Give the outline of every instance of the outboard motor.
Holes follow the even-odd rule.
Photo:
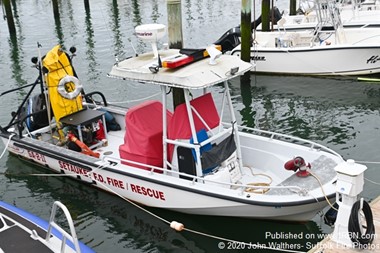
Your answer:
[[[221,45],[222,50],[221,50],[223,54],[234,49],[234,48],[240,44],[240,40],[241,34],[240,26],[236,26],[238,27],[232,28],[226,32],[215,42],[213,44],[217,45]]]
[[[241,31],[240,26],[235,26],[237,27],[232,28],[226,32],[216,41],[212,44],[219,45],[221,45],[223,54],[229,51],[231,51],[237,46],[240,44]],[[270,18],[274,18],[275,19],[271,21],[276,25],[277,21],[281,19],[282,15],[276,6],[271,11],[271,13]],[[261,16],[251,23],[251,32],[257,28],[261,23]]]
[[[46,126],[49,125],[49,121],[50,121],[48,117],[47,108],[45,98],[43,94],[37,94],[29,98],[25,106],[21,111],[18,117],[20,121],[21,120],[25,119],[26,125],[29,131],[33,131],[35,130]]]

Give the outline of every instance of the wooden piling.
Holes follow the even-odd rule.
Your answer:
[[[9,0],[3,0],[7,22],[9,31],[10,34],[12,35],[16,34],[16,30],[13,16],[12,12],[11,1]]]
[[[168,30],[169,48],[179,49],[183,48],[183,40],[182,25],[181,4],[181,0],[167,0]],[[172,88],[173,96],[173,105],[175,109],[179,104],[185,103],[185,100],[183,90],[178,88]]]
[[[252,1],[250,0],[242,0],[241,15],[241,58],[243,61],[250,62],[250,52],[252,36],[251,33],[251,9]]]
[[[52,0],[53,10],[54,17],[56,20],[60,18],[59,9],[58,0]]]
[[[86,13],[88,13],[90,10],[90,5],[89,0],[84,0],[84,5]]]
[[[172,48],[179,49],[183,48],[183,40],[182,25],[181,4],[181,0],[167,0],[168,30],[169,44],[169,48]]]
[[[261,16],[262,20],[262,31],[270,31],[270,0],[262,0],[262,12]]]
[[[289,13],[289,15],[296,15],[297,8],[296,4],[297,6],[297,0],[290,0]]]

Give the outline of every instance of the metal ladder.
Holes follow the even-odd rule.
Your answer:
[[[67,238],[68,239],[74,244],[75,250],[77,253],[81,253],[78,240],[74,226],[72,218],[66,206],[59,201],[55,201],[53,204],[50,218],[49,223],[49,225],[45,240],[48,242],[50,238],[52,233],[52,229],[54,228],[59,232],[62,234],[62,241],[61,248],[60,252],[65,252],[66,242]],[[70,234],[68,233],[59,226],[55,221],[57,209],[58,207],[63,211],[67,221],[70,228]]]

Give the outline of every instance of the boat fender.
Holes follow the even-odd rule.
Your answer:
[[[82,86],[77,78],[73,76],[67,75],[61,79],[58,85],[58,93],[63,97],[72,100],[76,98],[80,93],[83,87]],[[74,87],[72,86],[73,84],[74,86]]]
[[[100,157],[100,154],[91,150],[88,146],[79,140],[74,134],[70,133],[68,135],[69,140],[73,142],[80,147],[82,151],[81,152],[87,155],[89,155],[98,158]]]
[[[170,227],[177,231],[181,231],[184,230],[184,225],[181,223],[174,221],[173,220],[170,224]]]
[[[308,171],[311,167],[310,163],[306,163],[303,157],[298,156],[288,161],[284,164],[284,168],[287,170],[293,170],[295,173],[298,169],[299,171],[295,174],[300,177],[305,177],[310,175],[310,173]]]

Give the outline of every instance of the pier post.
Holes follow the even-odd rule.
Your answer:
[[[183,48],[183,40],[182,25],[181,4],[181,0],[167,0],[168,29],[169,48],[179,49]],[[174,108],[180,104],[185,102],[184,94],[182,89],[177,88],[173,88],[173,104]]]
[[[251,33],[251,9],[252,1],[250,0],[242,0],[241,15],[241,58],[243,61],[250,62],[250,53],[252,36]]]
[[[290,0],[289,13],[289,15],[296,15],[297,8],[296,6],[297,4],[297,0]]]
[[[60,15],[59,14],[59,9],[58,0],[52,0],[53,9],[54,17],[55,19],[59,19]]]
[[[3,0],[7,22],[9,31],[10,34],[12,35],[16,34],[15,24],[14,21],[12,12],[11,1],[9,0]]]
[[[262,21],[262,31],[270,31],[270,0],[262,0],[262,15],[261,13]]]
[[[89,12],[90,8],[90,5],[89,0],[84,0],[84,4],[86,12]]]

